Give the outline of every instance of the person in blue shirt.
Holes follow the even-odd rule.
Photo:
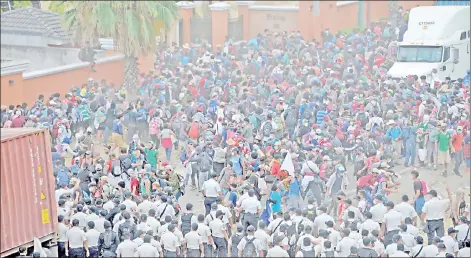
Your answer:
[[[238,195],[236,189],[237,189],[237,185],[233,183],[233,184],[230,185],[230,192],[228,198],[229,203],[229,207],[230,209],[234,209],[236,206],[237,201],[238,199]]]
[[[126,147],[126,144],[123,137],[123,125],[122,123],[123,117],[122,115],[118,115],[116,119],[114,120],[112,130],[112,139],[111,137],[112,144],[112,148],[113,152],[117,153],[118,148],[122,147]]]
[[[273,185],[271,191],[269,198],[269,199],[271,203],[272,211],[274,213],[280,212],[281,210],[281,194],[276,185]]]
[[[298,171],[294,171],[294,176],[290,176],[280,182],[279,185],[283,185],[286,182],[290,183],[289,184],[289,189],[287,195],[287,208],[290,209],[290,208],[301,209],[303,208],[303,200],[301,196],[301,183],[302,179],[301,175]]]
[[[394,160],[397,160],[401,155],[402,142],[400,138],[401,138],[402,134],[402,129],[398,126],[396,122],[392,120],[390,120],[387,124],[389,127],[385,135],[391,137],[394,151]]]

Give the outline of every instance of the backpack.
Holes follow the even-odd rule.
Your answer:
[[[121,161],[120,159],[121,167],[121,171],[125,171],[125,173],[128,169],[132,168],[132,162],[130,158],[131,157],[127,157]]]
[[[60,185],[62,184],[69,185],[70,179],[68,173],[64,170],[66,169],[62,168],[58,171],[57,176],[57,180]]]
[[[211,168],[211,163],[209,159],[207,158],[202,158],[200,162],[199,163],[199,167],[201,172],[205,172],[210,170]]]
[[[290,111],[287,116],[286,119],[286,125],[289,126],[296,126],[298,120],[297,117],[297,111],[295,108],[294,110],[290,110]]]
[[[232,236],[231,241],[232,243],[231,250],[230,250],[233,255],[237,256],[237,251],[238,253],[237,247],[241,240],[242,240],[243,236],[244,235],[238,235],[236,234]]]
[[[278,116],[277,116],[273,118],[274,128],[272,129],[276,132],[278,132],[282,130],[283,128],[283,126],[281,118]]]
[[[286,231],[288,239],[291,239],[292,236],[296,234],[297,230],[296,225],[295,223],[291,223],[293,224],[291,225],[287,228],[287,233]]]
[[[111,231],[105,231],[103,234],[103,238],[104,242],[103,247],[104,250],[111,249],[113,238],[113,232]]]
[[[271,122],[270,121],[266,121],[262,126],[262,132],[263,136],[268,137],[269,137],[273,129],[273,126]]]
[[[192,123],[189,130],[188,135],[191,139],[197,139],[199,136],[199,131],[198,126],[196,122],[192,122]]]
[[[186,161],[187,157],[187,150],[185,149],[184,148],[180,154],[180,160],[182,163]]]
[[[365,113],[364,112],[360,112],[359,114],[358,112],[357,119],[357,120],[361,122],[362,127],[365,127],[368,122],[368,120]]]
[[[120,160],[115,160],[111,162],[111,171],[114,177],[115,176],[120,176],[122,172],[121,165],[121,164]]]
[[[428,190],[426,182],[424,180],[420,180],[422,187],[422,194],[425,196],[428,192]]]
[[[305,250],[301,250],[301,251],[303,255],[303,257],[315,257],[315,250],[313,246],[311,249],[312,250],[307,251]],[[325,256],[328,257],[332,257],[330,256]]]
[[[254,257],[258,256],[257,253],[254,243],[255,237],[249,240],[246,236],[246,243],[243,252],[243,257]]]

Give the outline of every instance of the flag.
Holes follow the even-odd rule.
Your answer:
[[[286,170],[289,174],[290,176],[294,176],[294,170],[295,172],[294,165],[292,159],[291,154],[288,152],[281,166],[280,170]]]

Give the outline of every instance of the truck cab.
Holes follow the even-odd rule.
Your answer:
[[[413,8],[410,13],[408,25],[408,29],[404,35],[404,40],[390,45],[390,53],[395,53],[395,62],[388,72],[388,74],[397,79],[403,78],[408,75],[427,76],[427,80],[431,81],[433,76],[443,82],[447,76],[454,80],[464,77],[470,66],[470,7],[456,6],[425,6]],[[437,74],[432,75],[432,69],[436,69]]]

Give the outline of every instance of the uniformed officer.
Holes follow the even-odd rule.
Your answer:
[[[153,231],[153,235],[154,239],[156,239],[159,228],[161,225],[161,223],[155,218],[156,214],[156,212],[154,209],[150,209],[148,213],[147,224],[152,230]]]
[[[191,228],[193,223],[197,223],[197,218],[192,211],[193,207],[194,206],[190,203],[189,203],[187,204],[186,205],[186,212],[185,212],[181,215],[179,219],[179,223],[181,230],[181,231],[184,236],[191,231]]]
[[[87,244],[87,240],[85,234],[85,233],[79,226],[79,220],[77,219],[73,219],[72,222],[72,227],[67,233],[67,239],[65,247],[66,247],[66,256],[68,256],[72,258],[77,257],[77,258],[82,257],[84,257],[86,252],[86,256],[89,256],[89,252]]]
[[[58,218],[58,243],[57,241],[58,249],[58,256],[59,258],[63,258],[66,257],[65,252],[66,249],[65,246],[67,239],[67,233],[69,229],[69,228],[64,222],[64,217],[63,215],[59,215]]]
[[[101,210],[99,213],[99,217],[98,219],[93,221],[95,224],[95,229],[102,233],[105,231],[104,227],[104,223],[106,220],[107,211],[105,210]]]
[[[124,212],[123,215],[123,217],[125,221],[120,225],[119,224],[118,233],[119,239],[121,240],[123,239],[122,236],[124,232],[128,232],[130,233],[132,238],[136,237],[137,229],[137,227],[135,223],[131,220],[131,216],[128,212]]]
[[[160,199],[161,200],[161,204],[158,206],[156,210],[157,218],[159,218],[162,223],[164,221],[166,216],[171,216],[172,220],[175,216],[175,211],[173,206],[168,203],[168,199],[167,196],[163,195],[162,195]]]
[[[266,232],[265,228],[266,228],[265,224],[263,221],[259,221],[258,225],[258,229],[256,230],[254,234],[255,238],[259,240],[261,244],[263,255],[263,257],[265,257],[268,251],[268,242],[270,237]]]
[[[237,224],[237,231],[235,234],[231,236],[228,246],[229,252],[228,256],[231,257],[238,257],[238,248],[237,250],[238,245],[244,236],[244,229],[242,225],[241,224]]]
[[[137,247],[136,254],[135,252],[134,257],[161,257],[161,250],[159,253],[159,250],[151,244],[152,236],[148,235],[145,235],[144,238],[144,242],[141,246]]]
[[[217,252],[218,257],[223,257],[227,255],[227,247],[228,237],[226,227],[224,223],[222,222],[223,212],[221,211],[217,211],[216,213],[216,217],[209,225],[210,231],[211,229],[213,239],[216,246]]]
[[[218,197],[222,198],[222,192],[221,188],[219,184],[216,180],[217,174],[213,173],[212,173],[209,180],[205,181],[202,186],[202,193],[205,198],[204,203],[206,212],[205,215],[209,214],[211,205],[212,203],[216,202],[216,198]]]
[[[96,258],[98,258],[100,253],[99,254],[98,245],[98,240],[100,236],[101,233],[95,229],[95,224],[93,221],[89,221],[87,226],[89,230],[85,233],[85,234],[87,241],[89,252],[90,253],[89,257]]]
[[[273,240],[273,246],[272,248],[268,250],[266,257],[268,258],[275,257],[279,257],[288,258],[290,257],[287,251],[283,248],[283,244],[284,236],[280,237],[275,237]]]
[[[162,235],[161,242],[161,243],[163,247],[163,256],[166,257],[176,257],[180,256],[180,252],[179,247],[181,246],[180,242],[178,238],[174,233],[175,229],[175,225],[173,224],[169,224],[168,227],[168,231]]]
[[[392,243],[392,238],[393,236],[398,234],[399,232],[399,225],[403,224],[404,221],[401,213],[394,209],[394,203],[390,201],[389,201],[384,205],[387,207],[388,211],[383,217],[383,221],[381,227],[381,231],[380,236],[384,236],[384,243],[385,247]]]
[[[78,226],[83,230],[85,230],[87,224],[87,220],[86,219],[87,215],[84,213],[83,212],[83,205],[79,204],[78,204],[76,208],[76,212],[73,216],[72,214],[71,220],[77,219],[79,221],[79,225]]]
[[[200,257],[204,252],[204,248],[202,240],[202,237],[198,234],[197,229],[198,231],[198,224],[196,223],[192,223],[191,226],[191,231],[186,234],[185,235],[184,240],[185,238],[186,248],[185,256],[188,257]]]
[[[255,192],[252,188],[248,192],[249,198],[245,199],[241,204],[241,208],[242,212],[244,231],[246,231],[248,226],[251,225],[255,228],[259,227],[258,226],[259,215],[261,212],[261,206],[260,202],[255,196]]]
[[[118,234],[115,232],[111,230],[111,223],[107,220],[104,225],[105,227],[105,232],[100,234],[98,248],[102,254],[103,257],[115,257],[116,255],[116,250],[119,243]]]
[[[254,253],[252,253],[249,257],[254,257],[258,254],[259,257],[263,257],[262,246],[259,240],[255,238],[254,234],[255,230],[254,226],[251,225],[247,227],[247,236],[243,238],[240,242],[237,247],[238,251],[238,256],[241,257],[247,257],[244,254],[247,248],[247,244],[251,242],[252,243],[253,243],[255,248]]]
[[[133,257],[135,254],[137,250],[138,246],[134,241],[131,241],[131,237],[129,233],[127,232],[123,234],[124,241],[121,242],[117,247],[116,253],[117,257]]]
[[[215,249],[215,245],[209,228],[204,222],[205,218],[203,214],[199,214],[201,215],[198,215],[198,227],[197,231],[200,236],[202,237],[202,241],[204,249],[204,256],[207,257],[212,257],[213,255],[213,250]]]
[[[433,238],[435,235],[439,237],[444,237],[444,220],[446,212],[450,204],[450,198],[446,199],[438,199],[438,195],[435,190],[431,190],[427,195],[432,198],[425,202],[423,207],[421,216],[424,221],[425,218],[427,232],[428,242],[429,246],[432,242]],[[446,189],[449,196],[451,195],[449,187],[447,185]]]

